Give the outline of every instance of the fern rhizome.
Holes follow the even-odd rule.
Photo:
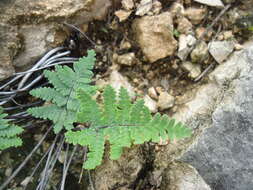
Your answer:
[[[139,100],[133,103],[125,89],[121,88],[118,95],[111,86],[107,86],[104,90],[103,95],[103,104],[99,105],[96,100],[93,99],[96,88],[90,84],[93,73],[91,71],[95,62],[95,52],[91,49],[86,56],[73,64],[73,69],[67,66],[56,66],[55,71],[44,71],[45,76],[54,87],[45,87],[36,89],[30,92],[32,95],[40,98],[50,103],[44,106],[29,109],[29,113],[38,118],[47,119],[51,120],[54,124],[54,129],[55,133],[59,133],[64,128],[65,132],[66,141],[70,143],[88,147],[89,151],[87,158],[84,164],[84,169],[92,169],[101,164],[103,158],[105,141],[109,141],[110,145],[110,158],[114,160],[118,159],[122,153],[123,147],[129,147],[133,144],[141,144],[148,141],[157,142],[182,138],[191,136],[191,130],[186,127],[181,123],[176,123],[174,119],[171,119],[166,115],[161,116],[159,113],[153,116],[145,105],[143,100]],[[74,128],[74,123],[78,124],[82,123],[86,125],[78,125]]]
[[[17,135],[21,134],[23,130],[22,128],[15,125],[10,124],[8,119],[5,119],[5,117],[9,114],[4,114],[2,108],[0,108],[0,150],[2,150],[6,149],[10,147],[16,147],[22,145],[22,140]]]

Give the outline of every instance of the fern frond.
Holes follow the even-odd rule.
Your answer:
[[[81,90],[78,93],[78,97],[80,101],[81,107],[78,114],[78,122],[84,122],[90,124],[90,127],[74,132],[69,130],[66,134],[66,140],[71,143],[88,146],[90,152],[87,160],[83,167],[86,169],[92,169],[101,164],[104,151],[104,146],[105,140],[108,140],[110,144],[110,158],[114,160],[119,158],[121,155],[124,147],[129,147],[133,144],[141,144],[148,141],[158,142],[168,140],[178,139],[188,137],[191,135],[191,130],[187,128],[181,123],[176,123],[174,119],[171,119],[166,115],[161,116],[158,112],[153,118],[147,107],[145,107],[142,99],[134,103],[133,104],[125,89],[121,88],[118,99],[116,93],[111,86],[107,86],[104,91],[103,96],[104,102],[103,106],[99,107],[94,99],[93,100],[90,94]]]
[[[77,90],[82,89],[91,94],[95,92],[95,87],[90,85],[92,74],[93,76],[91,69],[93,68],[95,61],[95,52],[92,50],[90,50],[87,57],[81,58],[73,64],[73,69],[67,66],[56,66],[54,71],[45,71],[44,74],[45,76],[53,86],[52,88],[49,87],[39,88],[31,91],[30,94],[34,96],[42,99],[48,102],[52,102],[52,105],[32,108],[29,109],[28,112],[35,117],[44,119],[48,119],[54,122],[54,130],[56,134],[63,129],[62,128],[69,130],[73,127],[73,123],[77,121],[76,113],[79,109],[80,104],[77,98]]]
[[[8,115],[3,113],[2,108],[0,108],[0,150],[3,150],[10,147],[16,147],[22,145],[22,140],[16,136],[20,134],[24,131],[23,130],[22,128],[15,125],[9,124],[8,120],[3,118],[7,116]]]
[[[104,126],[105,125],[112,124],[111,122],[114,121],[116,121],[117,115],[116,100],[116,94],[114,90],[111,86],[107,86],[104,91],[103,95],[104,103],[102,118]]]
[[[129,114],[129,110],[131,110],[132,105],[130,96],[128,94],[127,90],[124,88],[120,88],[119,95],[119,99],[117,107],[118,107],[118,122],[122,122],[123,123],[129,120],[130,115]]]
[[[80,104],[86,106],[82,106],[80,107],[80,111],[77,115],[77,118],[79,122],[84,123],[88,122],[92,124],[90,125],[93,125],[93,123],[97,123],[98,119],[102,117],[102,115],[99,109],[99,107],[95,100],[91,98],[90,94],[89,94],[82,90],[81,89],[78,93],[78,96],[77,96],[80,101]]]
[[[102,162],[102,160],[104,152],[104,146],[105,140],[103,134],[96,131],[92,129],[86,129],[88,130],[74,132],[70,131],[68,131],[65,135],[68,140],[67,141],[75,145],[78,144],[82,146],[88,146],[89,148],[89,152],[87,155],[87,162],[84,163],[84,168],[89,169],[94,169],[94,166],[98,165],[96,164]]]

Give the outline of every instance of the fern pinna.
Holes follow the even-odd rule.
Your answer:
[[[0,150],[2,150],[6,149],[10,147],[16,147],[22,145],[22,141],[17,135],[21,134],[23,130],[22,128],[15,125],[10,124],[8,119],[3,119],[9,114],[4,114],[2,108],[0,108]]]
[[[45,76],[54,87],[44,87],[36,89],[31,91],[30,94],[36,97],[38,97],[46,101],[52,103],[45,106],[32,108],[29,109],[28,112],[35,117],[39,118],[52,120],[54,124],[54,130],[56,134],[63,128],[69,130],[73,128],[73,123],[76,122],[76,113],[79,108],[79,101],[76,97],[76,93],[78,89],[82,89],[89,93],[94,91],[95,87],[90,85],[91,79],[93,75],[92,71],[95,61],[95,51],[91,49],[88,53],[87,57],[80,58],[79,60],[73,64],[73,69],[67,66],[56,66],[54,71],[44,71]]]
[[[103,107],[99,106],[89,93],[84,90],[79,90],[78,94],[78,98],[80,101],[81,106],[77,116],[77,121],[81,123],[85,123],[90,126],[87,128],[83,128],[79,131],[68,131],[65,135],[68,142],[84,146],[88,146],[89,150],[87,161],[83,164],[85,169],[92,169],[101,164],[104,152],[104,144],[107,139],[110,143],[110,158],[114,160],[118,159],[121,156],[123,147],[129,147],[133,144],[141,144],[147,141],[159,142],[162,140],[164,141],[168,139],[178,139],[191,136],[191,130],[187,128],[181,123],[176,123],[174,119],[169,119],[167,115],[162,116],[158,113],[153,118],[147,107],[144,106],[144,102],[142,99],[134,103],[133,104],[125,88],[120,88],[119,97],[116,97],[116,93],[111,86],[107,86],[104,91],[103,96]]]

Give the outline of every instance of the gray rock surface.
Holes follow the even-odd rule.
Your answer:
[[[115,89],[118,94],[119,92],[121,87],[125,87],[123,88],[127,89],[128,93],[129,93],[130,97],[134,98],[135,96],[134,88],[132,86],[128,81],[127,78],[122,75],[122,74],[115,70],[113,70],[110,74],[109,80],[109,84]]]
[[[193,0],[199,3],[201,3],[209,6],[220,7],[224,7],[224,5],[222,1],[220,0]]]
[[[227,59],[229,55],[233,52],[234,47],[234,43],[231,41],[213,41],[215,42],[211,42],[208,44],[208,48],[210,53],[216,61],[220,64]]]
[[[179,46],[177,55],[182,61],[186,60],[187,56],[188,56],[190,52],[191,53],[192,46],[196,43],[196,38],[194,36],[190,35],[181,34],[179,37]]]
[[[183,62],[182,64],[182,68],[189,73],[188,76],[193,79],[197,78],[201,73],[201,68],[199,64],[188,62]]]
[[[188,162],[198,170],[200,174],[211,187],[216,190],[252,190],[253,184],[253,100],[253,45],[251,45],[243,51],[234,54],[229,60],[215,70],[210,76],[212,82],[225,90],[216,106],[211,114],[212,124],[206,124],[209,128],[206,129],[191,148],[181,159],[182,160]],[[206,120],[204,123],[208,123]]]
[[[146,95],[145,94],[144,99],[145,104],[144,105],[149,108],[149,109],[151,112],[152,113],[156,113],[158,111],[157,106],[156,100],[155,102],[152,98],[149,97],[151,96]]]
[[[33,0],[0,0],[0,50],[1,48],[0,57],[0,80],[7,78],[13,74],[17,70],[22,70],[32,64],[45,53],[50,49],[57,46],[62,45],[67,36],[67,33],[62,25],[63,22],[67,22],[76,25],[82,26],[95,19],[100,20],[104,19],[107,12],[111,4],[111,0],[39,0],[41,1]]]
[[[198,173],[195,168],[194,168],[188,164],[179,162],[172,162],[168,167],[162,174],[162,180],[160,189],[163,190],[211,190],[210,187],[209,187]]]
[[[204,61],[204,60],[208,58],[208,48],[207,44],[203,41],[201,41],[201,42],[197,44],[193,51],[192,51],[190,55],[191,57],[191,61],[195,63],[200,63]]]
[[[0,22],[0,80],[4,79],[10,76],[15,72],[14,68],[12,64],[14,57],[17,53],[18,49],[21,47],[19,38],[18,37],[17,29],[16,27],[12,27],[5,24],[1,24]]]
[[[169,108],[173,107],[173,106],[175,102],[175,98],[171,95],[166,92],[161,92],[158,98],[158,104],[157,104],[160,110],[165,110]]]

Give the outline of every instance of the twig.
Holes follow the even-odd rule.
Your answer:
[[[199,81],[207,72],[208,74],[208,71],[216,64],[214,63],[210,64],[198,77],[193,81],[195,82]]]
[[[204,77],[212,67],[213,69],[213,66],[216,64],[214,63],[210,64],[198,77],[194,80],[194,82],[198,82],[202,77],[203,79],[203,75]],[[219,26],[218,30],[215,35],[213,39],[212,37],[212,41],[214,41],[217,37],[221,30],[221,26]]]
[[[11,181],[20,171],[27,163],[31,158],[34,153],[40,146],[45,139],[48,134],[52,129],[53,126],[51,126],[43,136],[36,146],[34,148],[21,164],[12,174],[0,187],[0,190],[3,190]]]
[[[220,19],[231,6],[231,4],[227,4],[229,5],[226,5],[216,18],[215,18],[211,24],[212,25],[209,25],[206,29],[204,33],[202,33],[201,37],[200,35],[200,39],[201,39],[207,34],[209,30],[213,28],[213,27]]]

